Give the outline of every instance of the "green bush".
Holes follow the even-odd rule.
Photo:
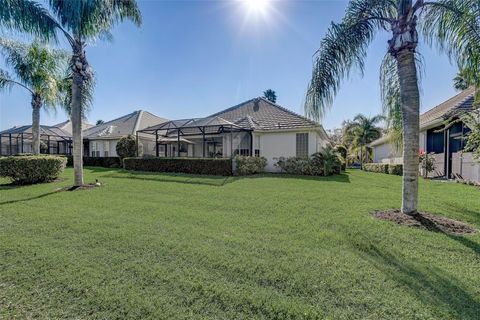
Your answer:
[[[57,156],[49,156],[45,155],[35,156],[13,156],[0,158],[0,176],[8,178],[15,184],[31,184],[51,181],[57,179],[64,169],[66,165],[67,160],[65,157]]]
[[[196,174],[217,175],[228,176],[232,175],[232,159],[200,158],[162,158],[158,157],[152,158],[139,158],[126,158],[122,161],[126,170],[157,172],[166,172],[185,173]]]
[[[117,157],[84,157],[83,160],[83,165],[86,166],[102,167],[107,168],[122,168],[121,159]],[[67,162],[67,166],[73,166],[73,156],[68,155],[70,156],[67,156],[68,161]]]
[[[396,175],[403,175],[403,165],[401,164],[397,164],[375,163],[368,163],[363,165],[363,170],[369,172],[383,173],[387,174]]]
[[[309,158],[303,158],[293,157],[287,158],[281,157],[275,165],[277,167],[281,169],[281,171],[290,174],[298,175],[327,176],[335,174],[340,174],[343,162],[340,154],[331,147],[328,147],[320,152],[314,154]]]
[[[250,175],[264,172],[267,164],[267,159],[264,157],[237,156],[236,156],[235,158],[236,168],[236,173],[239,175]]]
[[[388,173],[392,175],[397,175],[402,176],[403,174],[403,165],[401,164],[389,164],[388,169]]]
[[[128,157],[136,157],[137,155],[137,145],[136,138],[131,135],[127,135],[129,136],[123,137],[118,141],[118,142],[116,146],[116,151],[118,155],[121,159]],[[140,152],[140,147],[139,149],[139,154]]]
[[[382,163],[367,163],[363,164],[363,170],[369,172],[383,173],[387,173],[388,175],[389,165],[390,164]]]

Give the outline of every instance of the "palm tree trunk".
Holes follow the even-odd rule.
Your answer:
[[[360,156],[361,170],[363,170],[363,147],[364,146],[360,145]]]
[[[71,116],[72,125],[73,147],[74,180],[74,186],[80,186],[84,184],[83,175],[83,147],[82,124],[82,94],[84,79],[81,73],[83,68],[84,54],[83,47],[80,41],[77,41],[73,47],[72,68],[73,74]]]
[[[420,103],[419,94],[417,73],[414,52],[411,50],[406,49],[399,52],[396,57],[400,84],[400,95],[403,125],[403,182],[402,213],[413,215],[417,213],[418,193],[419,137],[419,107]]]
[[[40,154],[40,113],[41,105],[42,103],[39,95],[33,94],[31,103],[32,109],[32,153],[35,154]]]

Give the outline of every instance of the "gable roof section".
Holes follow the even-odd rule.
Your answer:
[[[444,102],[422,114],[420,117],[420,127],[423,128],[432,125],[438,124],[443,121],[447,118],[453,115],[457,112],[471,110],[473,104],[475,88],[472,86]]]
[[[96,126],[89,128],[84,131],[84,138],[91,139],[103,139],[120,138],[129,135],[134,135],[137,130],[141,130],[150,126],[167,121],[167,119],[162,118],[143,110],[139,110],[134,112]]]
[[[56,127],[61,129],[72,134],[72,125],[71,120],[67,120],[65,121],[54,125],[51,127]],[[85,130],[90,128],[94,126],[94,125],[88,123],[87,121],[83,120],[82,121],[82,128]]]
[[[216,113],[208,117],[213,117],[217,116],[247,129],[262,130],[296,129],[317,127],[321,128],[320,124],[269,101],[266,99],[259,97],[247,101],[240,104]]]
[[[467,111],[472,110],[475,91],[475,87],[472,86],[451,98],[429,110],[420,115],[420,130],[423,130],[437,126],[443,123],[447,119],[463,111]],[[388,143],[388,136],[386,135],[368,144],[372,147]]]

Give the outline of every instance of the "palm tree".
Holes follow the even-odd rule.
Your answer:
[[[276,93],[275,91],[271,89],[267,89],[267,90],[263,92],[265,98],[270,101],[274,103],[276,103],[277,98]]]
[[[70,62],[71,74],[71,93],[65,97],[71,112],[73,147],[74,177],[74,186],[83,186],[83,152],[82,119],[86,107],[91,100],[91,89],[93,85],[93,71],[90,67],[86,57],[85,48],[88,41],[94,41],[99,38],[111,38],[110,29],[117,23],[126,19],[130,19],[137,25],[141,25],[141,14],[135,0],[78,0],[74,1],[56,0],[47,0],[54,16],[39,4],[31,0],[1,0],[0,11],[0,24],[7,28],[19,30],[35,34],[47,39],[56,39],[57,32],[63,34],[71,47],[72,53]]]
[[[16,76],[12,77],[7,71],[0,69],[0,89],[8,89],[14,86],[24,89],[31,95],[32,117],[32,150],[34,154],[40,154],[40,111],[42,107],[54,107],[58,102],[58,95],[62,78],[67,65],[67,53],[61,50],[52,49],[43,45],[36,41],[29,45],[16,41],[4,39],[0,39],[0,50],[5,57],[6,65],[12,69]]]
[[[368,46],[381,30],[391,33],[391,38],[388,42],[388,51],[382,64],[382,101],[385,107],[400,110],[403,133],[403,159],[404,165],[402,207],[402,213],[413,215],[417,213],[418,191],[419,110],[420,103],[418,66],[420,59],[417,54],[418,38],[417,24],[421,21],[423,34],[429,44],[436,44],[457,60],[460,65],[478,66],[480,61],[480,49],[478,1],[463,0],[350,0],[343,20],[339,24],[332,23],[315,57],[312,76],[306,96],[305,107],[307,115],[318,120],[332,103],[343,79],[348,77],[353,67],[359,67],[362,72]]]
[[[358,114],[354,119],[348,126],[348,133],[351,137],[353,147],[356,147],[360,149],[360,159],[362,168],[363,168],[364,158],[364,148],[371,142],[379,138],[382,134],[382,128],[375,125],[384,120],[384,117],[380,115],[375,116],[370,118],[362,114]]]
[[[461,91],[465,90],[474,84],[470,74],[467,70],[463,69],[464,70],[460,70],[454,78],[453,80],[454,84],[454,88],[459,91]]]

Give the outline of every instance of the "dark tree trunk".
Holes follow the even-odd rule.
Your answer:
[[[84,87],[84,82],[89,78],[86,72],[88,65],[85,55],[83,43],[77,40],[73,46],[72,67],[73,76],[71,110],[72,131],[73,141],[73,152],[74,174],[74,186],[80,186],[84,184],[83,175],[83,143],[82,128],[83,108],[84,108],[82,99]]]
[[[419,113],[420,103],[417,72],[416,66],[415,51],[418,44],[418,37],[416,29],[416,16],[408,14],[408,7],[406,13],[392,26],[393,38],[389,42],[390,47],[389,51],[396,60],[400,85],[400,98],[403,128],[403,177],[402,212],[406,214],[413,215],[417,214],[418,198],[418,177],[419,155]]]
[[[41,97],[37,94],[33,94],[31,103],[32,109],[32,153],[35,154],[40,154],[40,112],[42,104]]]

